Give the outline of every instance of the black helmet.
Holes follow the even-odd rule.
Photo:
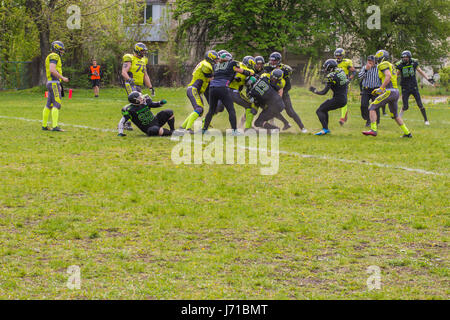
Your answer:
[[[135,43],[134,50],[135,54],[140,58],[142,58],[147,55],[148,51],[148,50],[145,44],[143,43],[137,43],[136,45]]]
[[[142,95],[141,93],[137,91],[134,91],[128,95],[128,100],[131,104],[136,105],[140,105],[142,100]]]
[[[334,56],[339,64],[342,61],[345,55],[345,50],[341,48],[337,48],[334,53]]]
[[[327,59],[323,65],[323,71],[326,73],[334,71],[338,66],[337,61],[334,59]]]
[[[407,50],[402,52],[401,57],[403,62],[406,63],[410,62],[412,58],[412,55],[410,51]]]
[[[214,64],[215,63],[219,56],[217,52],[213,50],[210,50],[206,52],[205,56],[205,60],[206,60],[212,64]]]
[[[273,52],[269,57],[269,64],[273,67],[274,67],[278,66],[281,62],[282,57],[280,53],[278,52]]]
[[[51,51],[59,54],[60,55],[64,53],[65,49],[64,44],[60,41],[55,41],[51,43]]]
[[[283,77],[283,71],[280,69],[274,69],[270,74],[270,81],[274,83],[275,83],[282,79]]]
[[[262,63],[260,64],[265,64],[265,61],[263,57],[261,56],[256,56],[255,59],[256,64]]]
[[[253,70],[255,69],[256,64],[255,59],[251,56],[245,56],[242,61],[243,64],[247,67]]]
[[[375,55],[376,63],[378,63],[378,64],[389,59],[389,53],[385,50],[378,50]]]

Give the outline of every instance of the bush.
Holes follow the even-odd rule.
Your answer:
[[[447,91],[449,91],[450,89],[450,66],[449,66],[442,68],[439,72],[440,79],[439,81],[441,86]]]

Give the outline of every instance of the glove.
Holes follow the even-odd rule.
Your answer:
[[[119,133],[118,136],[120,137],[124,137],[127,135],[123,133]]]
[[[387,90],[384,88],[379,87],[381,88],[374,89],[371,94],[374,95],[380,95],[382,94]]]
[[[249,102],[253,104],[255,101],[253,97],[249,97]]]
[[[150,88],[152,92],[152,96],[155,96],[155,91],[153,87],[151,88]]]
[[[133,78],[129,78],[129,79],[125,81],[131,85],[135,84],[134,83],[134,79]]]
[[[253,108],[250,109],[251,114],[256,115],[257,113],[257,109]]]
[[[168,102],[164,99],[159,102],[162,106],[163,105],[167,103]]]
[[[316,92],[316,88],[312,86],[309,88],[309,92],[310,91],[314,93]]]

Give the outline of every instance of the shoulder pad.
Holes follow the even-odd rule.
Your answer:
[[[382,62],[378,65],[378,69],[382,71],[382,70],[389,69],[389,63],[388,61],[384,61]]]
[[[132,60],[133,56],[130,54],[125,54],[123,57],[123,62],[132,62]]]
[[[50,53],[48,57],[49,57],[49,60],[58,60],[56,61],[60,60],[60,56],[56,53],[52,52],[53,53]]]

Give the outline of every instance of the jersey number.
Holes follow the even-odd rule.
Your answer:
[[[141,70],[143,74],[145,69],[143,64],[137,64],[135,65],[139,67],[138,68],[136,72],[139,72]],[[142,71],[141,69],[142,67]]]

